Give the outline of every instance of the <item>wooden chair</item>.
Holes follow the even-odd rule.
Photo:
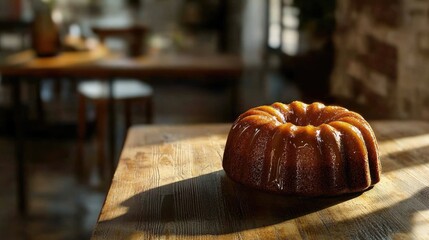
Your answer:
[[[80,179],[84,179],[84,166],[83,162],[84,158],[84,140],[86,133],[86,107],[87,101],[95,104],[96,115],[97,149],[97,164],[99,176],[103,181],[106,176],[106,167],[105,163],[106,155],[105,141],[107,128],[106,123],[110,89],[107,81],[83,81],[77,86],[79,107],[78,112],[78,138],[77,169]],[[126,128],[130,127],[132,120],[132,104],[140,104],[144,107],[146,120],[148,123],[152,123],[152,104],[153,90],[151,86],[139,80],[131,79],[119,79],[113,81],[113,104],[121,101],[124,105],[124,116]],[[97,34],[101,42],[105,42],[106,38],[120,38],[125,39],[129,47],[128,52],[128,56],[137,56],[143,54],[143,47],[141,43],[146,32],[146,28],[137,26],[127,28],[113,29],[93,28],[93,32]],[[114,132],[114,129],[109,130]],[[115,166],[108,166],[112,168]]]

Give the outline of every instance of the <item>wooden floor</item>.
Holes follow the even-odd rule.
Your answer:
[[[0,166],[1,171],[0,180],[0,233],[4,239],[87,239],[90,235],[104,198],[104,192],[88,185],[82,185],[77,183],[74,177],[73,170],[74,155],[72,151],[75,141],[65,140],[60,141],[46,140],[32,140],[27,142],[27,152],[26,156],[29,182],[29,216],[24,219],[19,217],[16,210],[16,188],[15,184],[13,146],[10,140],[2,138],[0,142],[1,161]]]

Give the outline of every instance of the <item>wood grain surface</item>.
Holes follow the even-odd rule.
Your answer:
[[[383,169],[382,180],[373,188],[363,193],[338,197],[310,198],[300,198],[268,194],[243,187],[229,180],[222,170],[221,164],[225,142],[230,125],[154,126],[140,126],[131,128],[109,191],[93,235],[93,239],[429,239],[429,124],[424,122],[396,121],[371,122],[379,142]]]

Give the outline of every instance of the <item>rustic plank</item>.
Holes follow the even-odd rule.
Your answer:
[[[133,127],[129,132],[125,146],[97,225],[93,233],[93,239],[298,239],[302,238],[313,239],[429,239],[429,156],[429,124],[417,121],[377,121],[371,122],[379,142],[383,169],[382,180],[372,189],[361,194],[325,198],[298,198],[267,194],[242,187],[228,179],[222,170],[221,163],[226,137],[231,125],[151,126]]]

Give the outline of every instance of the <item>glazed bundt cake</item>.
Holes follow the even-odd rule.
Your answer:
[[[250,187],[276,193],[305,196],[336,195],[340,194],[364,191],[379,181],[381,168],[378,152],[378,146],[373,132],[368,122],[359,114],[338,106],[326,106],[320,103],[305,104],[296,100],[290,104],[275,103],[270,106],[262,106],[251,109],[240,115],[233,124],[228,136],[223,159],[223,167],[226,173],[232,180]]]

